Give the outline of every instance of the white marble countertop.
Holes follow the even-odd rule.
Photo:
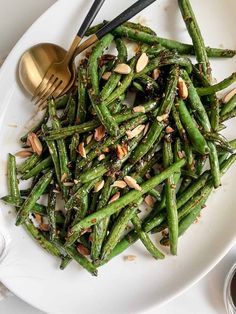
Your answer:
[[[223,300],[223,287],[225,277],[228,271],[235,262],[236,258],[236,247],[235,245],[226,256],[205,278],[178,297],[160,308],[153,309],[145,313],[152,314],[156,313],[161,314],[173,313],[178,314],[222,314],[226,313]],[[53,4],[56,0],[42,0],[38,1],[32,0],[0,0],[0,28],[1,32],[0,51],[0,57],[6,56],[17,41],[25,31],[49,6]],[[11,296],[0,302],[0,313],[5,314],[42,314],[42,312],[30,306],[15,296]]]

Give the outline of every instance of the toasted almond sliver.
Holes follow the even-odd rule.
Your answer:
[[[143,133],[144,136],[147,134],[149,127],[150,124],[148,122],[145,126]]]
[[[222,99],[222,102],[225,103],[226,103],[232,99],[232,96],[233,98],[236,94],[236,88],[233,89],[226,94]]]
[[[90,134],[86,139],[86,144],[88,144],[92,141],[93,137],[93,134]]]
[[[80,243],[79,242],[76,248],[79,253],[84,256],[88,256],[90,254],[89,249],[85,247],[85,246]]]
[[[63,175],[61,177],[61,182],[64,182],[66,179],[68,175],[66,174],[68,173],[63,173]]]
[[[79,182],[79,180],[74,179],[74,184],[78,184]]]
[[[74,182],[65,182],[62,184],[66,187],[70,187],[74,186]]]
[[[40,214],[36,213],[34,213],[34,216],[37,223],[40,224],[42,223],[42,216]]]
[[[124,257],[125,261],[133,261],[137,258],[136,257],[135,255],[129,255]]]
[[[79,144],[79,154],[82,156],[80,157],[86,158],[87,157],[86,152],[84,147],[84,143],[83,142]]]
[[[178,151],[177,154],[180,159],[183,159],[185,157],[185,153],[182,151]]]
[[[42,144],[41,143],[38,137],[35,133],[33,133],[33,132],[29,134],[27,140],[28,144],[32,147],[33,152],[34,152],[39,155],[41,155],[43,150]]]
[[[139,112],[145,113],[145,107],[140,105],[141,106],[137,106],[133,108],[133,112],[136,112],[134,113]]]
[[[131,131],[131,130],[126,131],[126,133],[128,137],[128,139],[131,139],[138,136],[145,128],[145,125],[140,125],[138,126]]]
[[[108,203],[109,204],[119,199],[120,195],[120,192],[116,192],[110,199]]]
[[[131,70],[130,66],[124,63],[120,63],[122,64],[119,64],[115,67],[114,72],[121,74],[128,74],[132,71]]]
[[[41,223],[39,227],[41,231],[45,231],[46,232],[50,230],[50,228],[49,224],[43,223]]]
[[[156,117],[156,118],[158,122],[161,122],[167,120],[169,116],[168,114],[165,114],[161,115]]]
[[[178,86],[179,97],[185,100],[186,99],[188,98],[188,89],[186,84],[184,80],[180,77],[179,77],[177,86]]]
[[[103,150],[104,153],[109,153],[110,150],[109,147],[105,147]]]
[[[116,154],[118,159],[120,160],[125,156],[127,155],[128,151],[127,146],[126,144],[122,144],[122,145],[117,144],[116,147]]]
[[[102,154],[98,156],[98,161],[100,161],[106,158],[105,154]]]
[[[126,187],[127,185],[125,181],[121,180],[119,180],[115,181],[112,185],[112,187],[115,187],[122,188],[122,189]]]
[[[60,191],[55,189],[53,189],[53,192],[57,194],[60,194]]]
[[[102,79],[107,80],[109,79],[112,73],[110,72],[106,72],[102,75]]]
[[[172,127],[168,126],[167,126],[165,130],[167,134],[169,134],[174,132],[174,129]]]
[[[31,151],[25,150],[23,150],[18,152],[14,155],[17,157],[24,158],[30,157],[33,153]]]
[[[98,192],[104,187],[105,181],[103,180],[101,181],[100,181],[96,183],[94,188],[94,192]]]
[[[159,78],[161,71],[160,70],[156,68],[156,70],[155,68],[152,73],[152,77],[155,81],[156,80]]]
[[[144,200],[146,204],[150,207],[154,207],[153,206],[155,202],[155,199],[150,195],[147,195]]]
[[[147,65],[149,61],[149,59],[146,53],[142,53],[138,60],[136,64],[136,73],[138,73],[142,71]]]
[[[95,132],[94,137],[96,141],[100,141],[101,140],[105,137],[105,133],[106,131],[104,126],[103,125],[99,126],[99,127],[95,129]]]
[[[124,180],[130,188],[132,188],[136,190],[141,191],[142,189],[140,185],[139,185],[135,179],[130,176],[126,176],[125,175]]]

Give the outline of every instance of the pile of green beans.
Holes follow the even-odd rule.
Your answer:
[[[221,186],[221,178],[236,160],[236,140],[229,141],[218,132],[226,127],[221,123],[236,116],[236,95],[226,101],[217,98],[216,93],[234,83],[236,79],[235,73],[216,85],[211,84],[212,77],[209,57],[234,57],[235,51],[206,47],[189,0],[179,0],[179,7],[192,41],[189,45],[159,37],[148,26],[127,22],[102,38],[79,64],[76,84],[69,93],[56,99],[50,98],[43,118],[26,134],[21,137],[22,145],[29,156],[17,166],[16,156],[24,157],[24,152],[8,156],[8,178],[9,194],[1,199],[16,208],[16,225],[22,225],[43,248],[61,260],[60,268],[64,269],[72,259],[93,275],[97,275],[97,268],[106,263],[139,240],[154,259],[164,259],[161,245],[169,245],[171,254],[176,255],[178,251],[178,239],[197,218],[213,189]],[[156,233],[164,230],[165,234],[158,246],[151,240],[149,233]],[[138,48],[129,59],[127,51],[128,45],[127,39],[138,44]],[[19,189],[19,180],[30,180],[29,188],[24,190]],[[90,29],[87,34],[91,35],[103,26],[105,22]],[[139,214],[142,203],[149,209],[145,216]],[[117,54],[109,54],[111,44],[116,46]],[[188,58],[187,54],[196,56],[196,65]],[[127,101],[132,93],[134,102]]]

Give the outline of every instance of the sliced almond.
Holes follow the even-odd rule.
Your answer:
[[[137,106],[133,108],[133,112],[136,112],[134,113],[138,112],[145,113],[145,107],[140,105],[141,106]]]
[[[161,122],[167,120],[169,116],[168,114],[165,114],[161,115],[156,117],[156,118],[158,122]]]
[[[116,192],[110,199],[108,203],[109,204],[119,199],[120,195],[120,192]]]
[[[40,214],[36,213],[34,213],[34,217],[36,221],[39,225],[42,223],[42,216]]]
[[[156,80],[159,78],[161,71],[157,68],[153,70],[152,75],[152,77],[155,81]]]
[[[96,141],[100,141],[101,140],[105,137],[105,133],[106,131],[104,126],[103,125],[99,126],[99,127],[95,129],[95,132],[94,137]]]
[[[90,254],[89,249],[85,247],[85,246],[80,243],[79,242],[76,248],[79,253],[84,256],[88,256]]]
[[[64,182],[66,179],[68,175],[66,174],[68,173],[64,173],[61,177],[61,182]]]
[[[100,181],[96,183],[94,188],[94,192],[98,192],[104,187],[105,181],[103,180],[101,181]]]
[[[79,182],[79,180],[74,179],[74,184],[78,184]]]
[[[80,157],[86,158],[87,157],[86,152],[84,146],[84,142],[83,142],[81,143],[80,143],[78,148],[79,150],[79,154],[82,156]]]
[[[90,134],[86,139],[86,143],[87,145],[91,142],[93,138],[93,134]]]
[[[135,255],[129,255],[124,257],[125,261],[133,261],[137,258],[136,257]]]
[[[102,154],[98,156],[98,161],[100,161],[106,158],[105,154]]]
[[[60,191],[56,189],[53,189],[53,192],[57,194],[60,194]]]
[[[127,130],[126,133],[128,137],[128,139],[131,139],[138,136],[145,128],[145,125],[140,125],[138,126],[131,131],[132,130]]]
[[[24,158],[30,157],[33,153],[31,151],[25,150],[23,150],[18,152],[14,155],[17,157]]]
[[[130,66],[124,63],[120,63],[122,64],[119,64],[115,67],[114,72],[121,74],[128,74],[132,71],[131,70]]]
[[[183,159],[185,157],[185,153],[182,151],[178,151],[177,154],[180,159]]]
[[[110,72],[106,72],[102,75],[102,79],[107,80],[109,79],[112,73]]]
[[[49,224],[43,223],[41,223],[39,227],[41,231],[45,231],[46,232],[50,230],[50,228]]]
[[[144,137],[147,133],[150,125],[148,122],[145,126],[143,133]]]
[[[31,147],[33,151],[34,152],[38,155],[41,155],[43,150],[42,144],[41,143],[38,137],[35,133],[34,133],[33,132],[28,135],[27,142]]]
[[[70,187],[74,186],[74,182],[63,182],[63,185],[66,187]]]
[[[167,126],[165,130],[167,134],[170,134],[174,132],[174,129],[172,127],[168,126]]]
[[[119,180],[115,181],[112,185],[112,187],[115,187],[122,188],[122,189],[126,187],[127,185],[125,181],[121,180]]]
[[[153,206],[155,202],[155,199],[150,195],[147,195],[144,200],[146,204],[150,207],[154,207]]]
[[[105,147],[103,150],[104,153],[109,153],[110,151],[109,147]]]
[[[138,73],[142,71],[147,65],[149,61],[149,59],[146,53],[142,53],[138,60],[136,64],[136,73]]]
[[[188,89],[186,84],[184,80],[180,77],[179,76],[177,87],[178,85],[178,89],[179,97],[183,99],[187,99],[188,97]]]
[[[130,188],[132,188],[136,190],[141,191],[142,189],[140,185],[139,185],[135,179],[130,176],[126,176],[125,175],[124,180]]]
[[[229,92],[222,98],[222,102],[225,103],[226,103],[232,99],[232,96],[233,98],[236,94],[236,88],[233,89]]]
[[[125,156],[126,156],[128,152],[127,146],[126,144],[118,145],[120,144],[116,145],[116,154],[118,159],[120,160]]]

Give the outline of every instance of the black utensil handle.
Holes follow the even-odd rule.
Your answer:
[[[136,2],[131,6],[114,19],[99,30],[96,33],[97,38],[99,39],[105,35],[106,34],[112,31],[112,30],[128,20],[140,12],[145,8],[157,0],[140,0]]]
[[[95,0],[83,22],[77,34],[78,36],[82,38],[85,34],[85,33],[88,29],[92,23],[99,11],[105,0]]]

